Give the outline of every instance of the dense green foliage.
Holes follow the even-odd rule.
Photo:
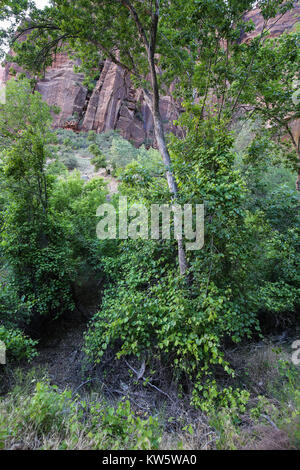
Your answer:
[[[0,131],[3,148],[1,155],[2,219],[3,221],[1,243],[1,248],[10,282],[14,287],[20,299],[24,296],[32,311],[38,314],[58,314],[65,310],[71,302],[70,293],[70,283],[74,275],[72,262],[70,263],[69,248],[66,243],[62,243],[63,225],[59,223],[57,215],[53,214],[49,206],[49,197],[53,180],[46,172],[47,149],[52,137],[50,130],[51,119],[49,106],[41,102],[40,94],[32,94],[28,82],[16,82],[12,81],[7,88],[7,103],[1,107]]]
[[[137,374],[136,383],[149,384],[159,392],[162,383],[174,386],[180,397],[187,396],[193,406],[211,414],[226,427],[246,411],[251,393],[244,380],[235,380],[235,367],[226,356],[227,348],[259,338],[264,334],[297,325],[300,307],[300,229],[299,198],[294,183],[299,155],[299,143],[293,133],[293,121],[299,117],[299,102],[295,104],[293,83],[300,73],[299,32],[268,40],[267,20],[291,7],[291,2],[259,1],[265,23],[260,35],[245,43],[240,39],[255,27],[243,17],[257,2],[249,1],[168,1],[154,2],[57,0],[41,12],[31,5],[29,22],[25,18],[29,2],[0,2],[0,19],[14,17],[28,33],[27,41],[15,41],[15,26],[1,35],[14,47],[16,62],[37,76],[53,59],[53,52],[64,50],[81,61],[77,69],[85,72],[87,84],[91,86],[99,70],[99,61],[109,58],[125,70],[142,90],[146,101],[153,95],[159,101],[160,93],[172,83],[175,97],[181,100],[182,111],[177,123],[181,137],[168,136],[165,152],[170,156],[170,166],[166,165],[163,133],[157,140],[159,151],[143,146],[137,149],[114,131],[102,134],[52,130],[51,109],[34,89],[34,81],[20,77],[7,83],[6,103],[0,106],[0,256],[0,340],[6,344],[9,361],[34,358],[36,343],[23,333],[34,331],[41,335],[41,325],[80,309],[77,293],[93,301],[88,329],[85,335],[84,362],[88,371],[102,370],[104,380],[110,362],[134,372],[127,359],[141,365],[142,375]],[[40,438],[60,426],[63,435],[61,448],[77,447],[81,433],[85,433],[92,448],[158,448],[160,440],[160,428],[156,419],[136,417],[128,401],[122,401],[116,408],[90,403],[88,407],[68,391],[61,392],[45,383],[39,383],[28,397],[23,411],[18,408],[12,427],[7,415],[0,425],[0,445],[5,446],[7,422],[14,437],[19,436],[25,425],[32,426]],[[96,235],[97,207],[109,200],[118,212],[120,196],[127,196],[129,204],[142,203],[148,208],[153,204],[205,204],[205,242],[202,250],[186,251],[188,271],[179,270],[177,240],[99,240]],[[149,72],[159,69],[157,90],[154,78],[149,81]],[[109,192],[107,183],[118,183],[118,192]],[[252,413],[261,414],[262,398]],[[170,174],[176,184],[176,193],[170,189]],[[159,110],[152,103],[152,115],[157,117]],[[161,377],[160,370],[169,370],[165,377]]]
[[[105,186],[101,179],[96,179],[85,185],[79,174],[67,175],[60,169],[62,176],[58,178],[55,163],[48,165],[48,161],[56,156],[50,152],[55,136],[50,130],[50,110],[46,104],[42,103],[40,95],[36,93],[32,94],[28,81],[12,82],[7,85],[7,102],[3,107],[5,113],[1,111],[0,130],[3,147],[1,155],[1,186],[2,190],[1,209],[2,228],[1,241],[1,252],[3,259],[3,276],[7,280],[1,284],[1,320],[8,325],[16,324],[21,326],[30,321],[44,315],[55,317],[74,308],[74,286],[82,271],[87,270],[87,265],[96,270],[90,276],[96,275],[98,260],[96,256],[94,220],[96,209],[105,199]]]
[[[0,340],[5,344],[7,357],[12,361],[19,361],[26,360],[31,361],[37,354],[35,347],[37,342],[32,340],[24,335],[21,330],[15,329],[7,329],[3,326],[0,326]]]
[[[233,139],[213,121],[204,125],[187,113],[183,121],[189,129],[186,139],[174,139],[170,147],[174,166],[181,178],[182,202],[205,202],[205,246],[201,251],[191,252],[190,261],[193,283],[189,285],[176,274],[175,247],[173,242],[133,241],[120,243],[117,255],[102,261],[112,286],[105,294],[101,310],[94,319],[87,337],[87,351],[98,363],[108,347],[117,348],[117,356],[134,355],[150,361],[155,357],[160,361],[172,361],[180,383],[187,374],[194,382],[196,376],[194,402],[198,403],[198,391],[204,398],[200,405],[206,409],[218,394],[213,375],[215,365],[222,365],[227,372],[233,373],[223,357],[224,341],[230,339],[237,343],[259,330],[259,317],[268,316],[260,326],[288,324],[299,307],[299,219],[296,193],[283,182],[274,189],[271,184],[263,186],[264,155],[246,171],[247,163],[254,141],[242,156],[244,179],[235,167],[238,157],[232,150]],[[122,192],[136,202],[168,202],[168,195],[161,175],[160,181],[152,171],[133,163],[121,174]],[[234,399],[230,389],[221,393],[223,403]],[[256,192],[261,192],[258,200]]]

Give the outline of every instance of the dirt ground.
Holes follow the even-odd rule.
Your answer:
[[[56,385],[62,392],[66,387],[74,390],[84,381],[82,367],[84,356],[83,352],[84,334],[88,327],[88,318],[83,318],[80,312],[76,310],[63,317],[48,323],[38,344],[37,348],[38,356],[29,364],[22,364],[22,371],[25,373],[33,369],[37,370],[37,376],[47,376],[51,385]]]

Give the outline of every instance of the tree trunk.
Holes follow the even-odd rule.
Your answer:
[[[172,199],[175,201],[178,196],[178,187],[174,176],[172,170],[171,165],[171,161],[168,149],[167,148],[161,116],[159,111],[155,110],[153,113],[154,126],[156,139],[158,148],[162,156],[163,161],[166,168],[166,176],[169,188],[172,195]],[[180,274],[184,275],[188,269],[188,265],[184,248],[182,239],[178,239],[178,257],[180,270]]]
[[[149,57],[153,94],[151,106],[152,110],[154,125],[155,135],[157,143],[158,149],[162,157],[163,162],[166,168],[166,176],[169,188],[172,195],[172,199],[175,201],[178,197],[178,187],[172,170],[170,154],[169,153],[166,142],[162,119],[159,107],[159,92],[154,61],[154,57]],[[188,268],[188,264],[182,239],[178,239],[178,258],[181,275],[185,275]]]
[[[155,63],[155,55],[160,9],[160,1],[151,2],[151,11],[153,6],[154,10],[150,12],[152,18],[152,22],[149,34],[149,40],[137,12],[129,0],[121,0],[121,2],[130,12],[132,18],[136,25],[138,33],[142,42],[144,45],[147,56],[153,94],[151,99],[146,89],[145,91],[145,96],[152,112],[156,139],[158,148],[166,168],[166,176],[169,188],[172,195],[172,199],[175,201],[178,196],[178,188],[171,166],[171,160],[166,143],[164,130],[161,116],[159,106],[160,97]],[[178,240],[178,256],[181,276],[185,274],[188,268],[188,265],[182,240]]]
[[[300,193],[300,149],[299,147],[297,151],[298,159],[298,165],[297,163],[298,170],[297,172],[298,174],[296,182],[296,188]],[[300,145],[300,141],[299,139],[299,143]]]

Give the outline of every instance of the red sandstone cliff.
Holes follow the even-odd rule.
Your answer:
[[[47,103],[51,105],[57,105],[61,110],[59,114],[54,116],[54,126],[63,127],[72,116],[76,115],[79,123],[79,128],[84,131],[93,130],[97,132],[102,132],[113,129],[119,130],[123,137],[133,142],[138,146],[145,143],[154,141],[153,132],[153,123],[150,110],[146,104],[141,90],[136,90],[133,86],[128,75],[117,66],[108,61],[104,63],[99,79],[91,95],[83,84],[83,75],[74,72],[72,62],[64,54],[58,56],[52,66],[47,69],[44,78],[37,83],[37,89],[42,95]],[[291,31],[300,19],[300,3],[295,1],[295,8],[291,12],[287,12],[284,16],[270,21],[268,26],[272,37],[279,35],[284,31]],[[178,116],[179,111],[170,95],[161,98],[161,109],[166,131],[176,132],[173,122]],[[247,15],[248,19],[254,21],[256,28],[251,34],[242,38],[243,41],[249,40],[260,32],[263,26],[263,20],[257,8]],[[9,75],[10,63],[4,69],[0,70],[0,81],[8,81]]]

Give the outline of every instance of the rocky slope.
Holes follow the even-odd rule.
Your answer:
[[[57,105],[61,110],[59,114],[54,116],[54,126],[77,128],[84,131],[94,130],[100,133],[111,129],[119,130],[123,137],[139,146],[144,143],[150,145],[154,142],[153,129],[153,123],[151,113],[145,102],[142,91],[134,88],[127,73],[122,70],[108,60],[104,63],[97,83],[91,95],[83,84],[83,75],[74,72],[72,63],[66,55],[60,54],[56,59],[52,66],[47,69],[44,78],[37,83],[37,89],[42,95],[47,103],[51,105]],[[271,36],[276,36],[285,31],[292,31],[300,19],[300,3],[295,1],[295,8],[283,16],[272,20],[269,25]],[[167,132],[178,132],[172,123],[178,116],[180,110],[170,95],[162,97],[161,104],[161,110],[164,123]],[[242,37],[243,42],[249,40],[260,32],[263,26],[263,20],[258,9],[251,11],[247,18],[255,23],[256,29],[252,34]],[[0,83],[8,80],[11,64],[7,64],[4,69],[0,70]]]

